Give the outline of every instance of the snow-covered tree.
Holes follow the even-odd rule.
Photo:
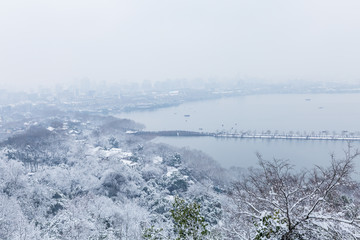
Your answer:
[[[39,229],[37,229],[33,223],[27,219],[27,218],[23,213],[20,206],[15,198],[0,193],[0,239],[15,239],[24,240],[41,239]]]
[[[258,154],[260,168],[252,169],[240,180],[233,184],[232,195],[235,205],[230,218],[232,222],[226,228],[229,236],[242,239],[324,239],[360,239],[360,199],[357,195],[360,189],[359,185],[350,179],[353,169],[353,160],[359,155],[358,151],[348,147],[344,159],[339,160],[332,156],[331,164],[328,168],[316,167],[310,171],[295,172],[288,161],[275,159],[271,161],[265,160]]]

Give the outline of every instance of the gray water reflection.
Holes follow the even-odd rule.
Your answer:
[[[312,168],[315,164],[325,166],[330,163],[330,154],[334,153],[336,157],[343,158],[345,149],[347,148],[347,143],[342,141],[315,141],[285,140],[273,140],[251,139],[223,139],[207,137],[158,137],[152,141],[157,142],[165,143],[179,147],[187,147],[200,150],[211,156],[221,164],[222,166],[227,168],[233,166],[248,168],[255,165],[257,162],[256,152],[260,152],[265,160],[275,158],[287,159],[299,169],[304,168]],[[353,143],[355,147],[360,147],[358,143]]]
[[[248,130],[261,132],[269,130],[273,131],[277,131],[281,133],[290,131],[303,133],[305,131],[309,132],[328,131],[332,133],[333,131],[340,132],[344,130],[351,131],[360,131],[359,125],[360,115],[360,94],[284,94],[282,95],[259,95],[228,98],[183,104],[179,106],[160,109],[152,111],[146,111],[125,113],[118,116],[132,119],[146,125],[147,130],[186,130],[199,131],[199,130],[212,132],[217,130],[234,131]]]
[[[292,131],[302,133],[307,133],[324,131],[341,133],[343,131],[356,132],[360,131],[360,106],[360,94],[285,94],[281,95],[259,95],[228,98],[183,104],[179,106],[150,111],[134,112],[119,115],[145,124],[147,130],[169,130],[216,131],[225,131],[232,132],[246,130],[261,132],[268,130],[279,133]],[[160,137],[153,140],[181,147],[189,146],[203,151],[211,156],[225,167],[236,166],[247,168],[254,165],[257,161],[255,152],[260,152],[266,159],[275,158],[289,159],[298,168],[311,167],[315,164],[326,165],[330,162],[330,154],[335,153],[339,158],[343,156],[343,151],[346,147],[346,142],[336,141],[271,140],[251,139],[217,139],[209,137],[192,137],[188,138],[176,137]],[[360,143],[355,142],[353,147],[359,147]],[[360,162],[356,167],[360,170]]]

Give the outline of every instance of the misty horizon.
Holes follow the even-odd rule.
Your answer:
[[[119,239],[127,240],[178,239],[304,239],[338,240],[360,239],[360,108],[356,107],[360,101],[360,0],[304,0],[300,1],[278,0],[155,0],[147,1],[104,0],[5,0],[0,3],[0,239],[28,240]]]
[[[360,6],[359,2],[354,0],[338,1],[306,1],[296,2],[281,1],[261,2],[243,1],[171,1],[158,0],[150,2],[97,1],[20,1],[3,1],[0,5],[0,27],[2,34],[0,41],[0,73],[0,87],[29,89],[35,86],[53,86],[57,84],[71,84],[86,77],[95,82],[140,83],[146,80],[154,82],[170,79],[186,79],[194,81],[198,79],[214,79],[221,82],[227,79],[259,80],[272,83],[289,81],[342,82],[358,82],[360,78],[360,71],[357,66],[360,50],[358,44],[360,37],[359,17],[357,10]]]

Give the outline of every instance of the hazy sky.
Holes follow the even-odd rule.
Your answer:
[[[194,79],[199,78],[259,78],[275,81],[291,79],[322,80],[360,80],[360,0],[175,0],[96,0],[2,0],[0,4],[0,85],[28,83],[35,84],[43,84],[47,82],[67,82],[87,77],[95,81],[141,81],[145,79],[153,81],[178,78]]]

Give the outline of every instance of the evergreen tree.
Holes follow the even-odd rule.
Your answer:
[[[176,235],[176,240],[185,239],[192,239],[197,240],[204,239],[205,236],[209,234],[209,232],[206,228],[207,224],[205,223],[205,219],[201,216],[200,211],[201,209],[200,204],[196,203],[197,202],[188,203],[187,204],[185,200],[175,196],[175,200],[173,204],[173,208],[170,212],[173,219],[174,225],[174,231]]]

